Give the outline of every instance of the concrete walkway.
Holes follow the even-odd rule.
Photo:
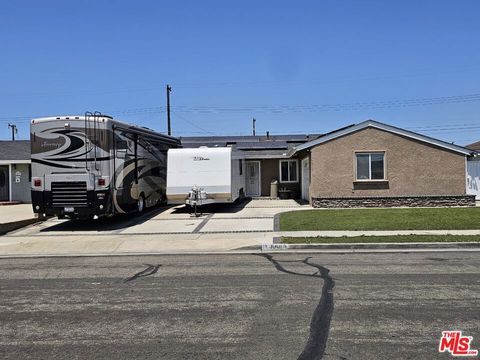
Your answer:
[[[452,231],[435,230],[433,231],[391,231],[347,232],[333,231],[325,232],[272,232],[216,233],[176,234],[137,234],[133,236],[126,234],[114,234],[94,235],[90,234],[78,235],[73,234],[60,237],[48,237],[44,235],[27,237],[21,236],[5,236],[0,238],[0,257],[25,256],[89,256],[110,255],[183,253],[228,252],[234,250],[257,250],[266,245],[271,245],[276,237],[285,236],[329,236],[394,235],[416,234],[421,235],[430,234],[441,235],[445,234],[460,235],[480,235],[480,230],[460,230]]]

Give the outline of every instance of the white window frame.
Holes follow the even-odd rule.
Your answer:
[[[282,183],[298,183],[299,181],[299,176],[298,159],[281,159],[283,160],[279,160],[279,182]],[[292,162],[296,163],[296,181],[289,181],[291,180],[283,181],[282,178],[282,163],[284,162],[288,163]],[[290,167],[289,165],[287,166],[288,172],[288,176],[289,180],[291,178],[290,173]]]
[[[386,181],[386,153],[383,151],[357,151],[359,152],[355,152],[355,181],[361,182],[364,181],[368,182],[381,181]],[[377,155],[375,154],[379,154],[383,155],[383,175],[382,179],[372,179],[371,162],[371,155]],[[367,179],[359,179],[358,176],[358,155],[368,155],[369,163],[368,161],[369,178]]]

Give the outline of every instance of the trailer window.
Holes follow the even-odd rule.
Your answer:
[[[243,162],[241,158],[239,161],[239,175],[243,175]]]

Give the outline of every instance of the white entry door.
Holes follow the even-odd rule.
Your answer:
[[[301,161],[301,166],[302,170],[301,173],[302,179],[301,177],[302,185],[302,192],[301,190],[302,195],[302,199],[305,200],[309,201],[309,195],[310,175],[310,169],[309,158],[307,157]]]
[[[261,192],[260,191],[260,161],[246,161],[246,196],[260,196]]]

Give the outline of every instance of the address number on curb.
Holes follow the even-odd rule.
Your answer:
[[[287,250],[289,249],[289,245],[287,244],[262,244],[262,251],[280,250]]]

